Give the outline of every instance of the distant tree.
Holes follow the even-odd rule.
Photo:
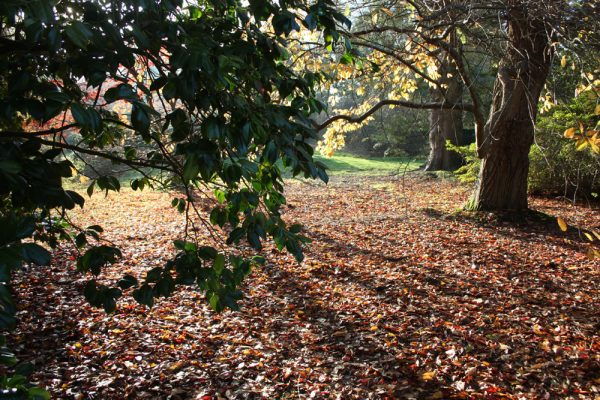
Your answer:
[[[430,150],[425,171],[454,171],[463,163],[459,154],[451,150],[447,145],[459,146],[463,144],[463,117],[464,113],[461,109],[441,108],[431,108],[430,113],[430,127],[429,134]],[[456,68],[449,54],[443,51],[438,67],[440,84],[431,88],[431,96],[433,101],[441,103],[448,102],[452,104],[460,104],[464,94],[464,85]],[[459,41],[455,33],[450,35],[449,39],[455,46],[459,46]]]
[[[376,105],[378,100],[383,98],[394,101],[399,101],[406,107],[429,108],[429,134],[430,150],[426,170],[453,170],[462,164],[460,156],[446,147],[447,141],[456,146],[463,144],[463,111],[461,105],[465,92],[463,83],[457,71],[452,57],[438,46],[433,46],[422,39],[418,30],[418,22],[414,14],[414,10],[398,2],[394,4],[386,1],[364,3],[360,1],[348,1],[348,10],[352,12],[355,30],[345,33],[353,46],[363,52],[365,59],[377,65],[378,69],[373,72],[364,67],[366,63],[355,64],[356,72],[349,78],[358,82],[368,94],[361,105],[351,110],[355,114],[363,112]],[[360,127],[352,128],[340,121],[329,126],[324,140],[336,140],[339,136],[335,132],[343,133]],[[463,46],[457,33],[453,32],[445,38],[456,47]],[[428,88],[427,107],[422,107],[417,97],[422,97],[423,88]],[[379,118],[371,115],[361,121],[361,124],[367,124]],[[330,114],[349,112],[340,106]],[[395,110],[402,114],[404,110]],[[328,147],[326,142],[324,148]]]

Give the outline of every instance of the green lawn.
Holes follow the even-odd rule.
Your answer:
[[[319,155],[315,155],[314,159],[321,162],[327,166],[327,173],[331,176],[352,175],[371,176],[399,174],[419,169],[424,163],[424,159],[403,157],[378,157],[366,158],[345,153],[337,153],[332,157],[327,157]],[[129,187],[130,181],[141,176],[140,172],[134,171],[129,171],[117,175],[122,187]],[[78,178],[68,180],[65,184],[70,190],[82,190],[86,189],[90,182],[80,182]],[[292,174],[288,171],[284,171],[284,176],[290,178]]]
[[[358,156],[342,153],[337,153],[332,157],[328,157],[316,155],[315,160],[322,162],[327,166],[329,175],[342,175],[349,174],[372,175],[388,175],[396,173],[402,173],[406,171],[412,171],[421,167],[424,161],[422,159],[403,157],[381,157],[365,158]]]

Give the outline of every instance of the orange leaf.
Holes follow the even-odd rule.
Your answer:
[[[422,374],[422,378],[424,381],[428,381],[433,379],[435,377],[436,373],[435,371],[429,371],[431,372],[426,372]]]
[[[566,130],[565,129],[564,135],[567,139],[568,138],[572,139],[574,137],[576,130],[576,128],[573,128],[573,127]]]
[[[392,17],[394,15],[392,11],[387,8],[383,7],[380,9],[389,16]]]

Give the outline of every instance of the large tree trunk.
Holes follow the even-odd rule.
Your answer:
[[[431,171],[441,170],[448,171],[452,171],[458,168],[462,164],[462,160],[459,154],[446,148],[446,142],[449,141],[454,145],[459,146],[463,144],[463,111],[444,108],[432,109],[430,112],[430,129],[429,133],[430,151],[427,164],[424,170]],[[441,76],[440,81],[445,87],[440,87],[432,88],[431,93],[433,100],[441,103],[445,102],[454,104],[461,103],[463,94],[464,85],[456,68],[456,67],[447,53],[440,61],[439,72]],[[453,33],[450,40],[454,41],[453,45],[461,45]]]
[[[493,100],[489,118],[485,126],[483,137],[478,137],[478,153],[482,161],[478,183],[471,207],[476,210],[524,210],[528,208],[527,193],[527,180],[529,163],[528,156],[534,137],[534,126],[537,113],[537,106],[550,66],[550,42],[543,23],[533,15],[528,15],[526,10],[515,7],[508,12],[508,48],[500,64],[493,92]]]

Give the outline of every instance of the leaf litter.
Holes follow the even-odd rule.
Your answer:
[[[290,181],[284,215],[287,220],[304,224],[304,233],[313,240],[301,265],[269,243],[263,251],[268,263],[253,272],[244,285],[240,312],[212,313],[200,291],[188,287],[146,309],[125,296],[114,315],[89,307],[82,294],[86,278],[75,270],[75,255],[70,247],[59,250],[48,268],[25,268],[16,279],[20,326],[11,339],[21,360],[35,363],[34,380],[49,389],[57,399],[149,398],[190,399],[296,398],[323,399],[381,399],[404,398],[427,399],[512,399],[600,399],[600,283],[598,262],[587,260],[584,240],[572,229],[563,233],[555,221],[507,220],[492,214],[472,214],[456,211],[467,199],[469,188],[413,174],[405,178],[337,176],[326,186]],[[183,217],[170,207],[170,193],[126,191],[118,195],[94,196],[75,219],[82,224],[102,224],[106,237],[121,247],[125,256],[101,276],[111,284],[127,272],[140,277],[151,268],[161,265],[175,253],[171,241],[184,235]],[[597,209],[576,207],[557,199],[533,198],[532,208],[592,228],[600,225]],[[209,236],[200,228],[196,234]]]

